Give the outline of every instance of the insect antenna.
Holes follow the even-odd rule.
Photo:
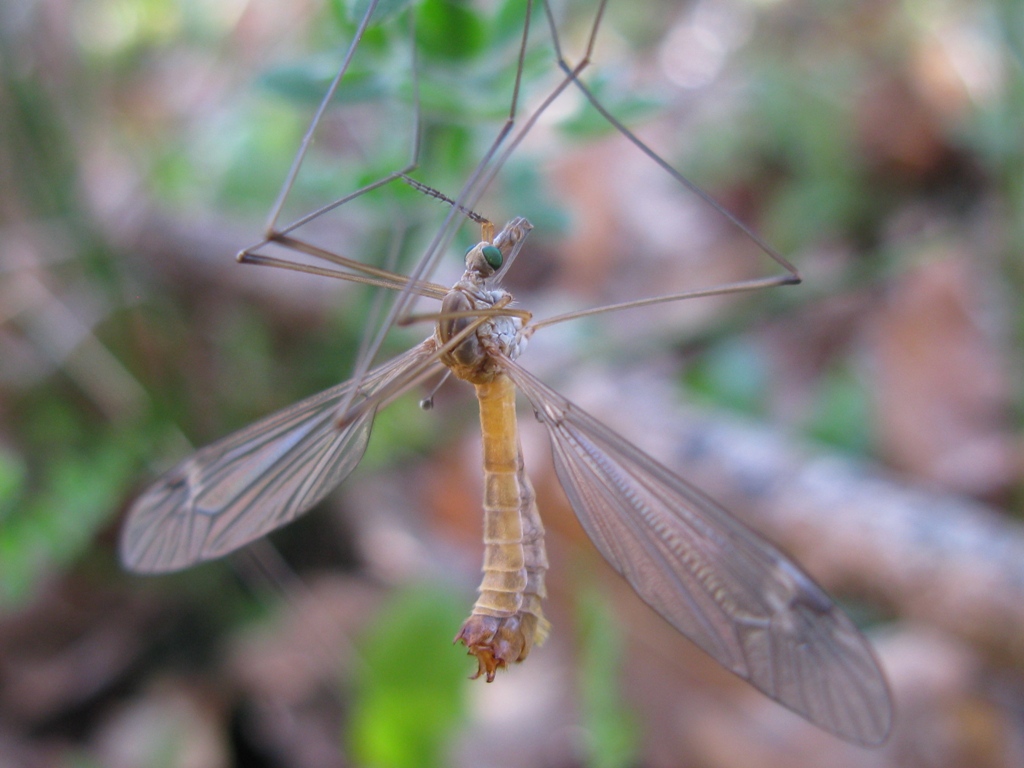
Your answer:
[[[420,192],[448,204],[465,215],[469,219],[484,226],[489,226],[493,228],[494,224],[480,214],[471,209],[464,206],[438,190],[409,177],[403,173],[399,178],[408,185]]]

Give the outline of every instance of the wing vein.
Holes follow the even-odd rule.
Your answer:
[[[358,381],[352,380],[301,401],[216,442],[171,469],[133,503],[121,542],[121,559],[127,567],[138,572],[163,572],[175,570],[230,552],[275,529],[311,508],[353,470],[365,451],[376,407],[371,405],[347,424],[338,425],[339,408],[351,412],[351,405],[362,397],[371,402],[374,393],[389,385],[397,391],[413,385],[424,374],[424,366],[441,366],[433,357],[435,345],[430,339],[365,375]]]
[[[888,734],[893,714],[887,684],[866,639],[820,587],[780,551],[705,495],[508,359],[501,361],[506,372],[526,395],[549,433],[557,474],[579,520],[603,556],[623,575],[644,601],[719,662],[775,700],[827,730],[856,743],[878,745]]]

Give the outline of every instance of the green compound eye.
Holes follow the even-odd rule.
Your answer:
[[[488,265],[496,271],[502,266],[503,260],[502,254],[498,247],[491,245],[489,245],[482,248],[482,253]]]

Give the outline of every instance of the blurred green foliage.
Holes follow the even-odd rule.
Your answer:
[[[57,570],[69,568],[89,549],[97,530],[108,522],[112,511],[118,508],[125,489],[132,481],[138,470],[128,433],[108,434],[82,452],[71,450],[51,455],[37,490],[26,492],[24,481],[19,482],[23,492],[12,492],[3,500],[0,530],[0,605],[17,605],[33,597],[37,584]],[[3,469],[20,470],[24,468],[11,464]]]
[[[590,589],[582,589],[576,607],[577,632],[581,648],[578,674],[587,763],[590,768],[626,768],[639,764],[640,727],[628,706],[623,699],[620,681],[624,652],[624,644],[621,631],[610,611],[607,599],[600,593]]]
[[[277,317],[267,303],[243,294],[223,296],[219,286],[176,281],[107,239],[111,225],[82,191],[94,166],[107,168],[103,181],[180,218],[222,217],[256,237],[317,103],[336,71],[367,0],[330,0],[327,12],[299,28],[286,51],[249,49],[235,3],[93,0],[71,5],[61,45],[41,44],[22,29],[0,29],[1,209],[10,244],[23,229],[57,243],[24,272],[43,275],[50,294],[38,306],[70,307],[91,319],[89,331],[141,388],[140,401],[115,408],[93,396],[67,351],[49,347],[31,311],[2,316],[18,343],[5,348],[0,406],[0,609],[25,605],[49,578],[91,558],[112,565],[112,526],[141,479],[184,455],[187,441],[202,444],[345,377],[359,343],[370,294],[352,290],[318,319]],[[1003,278],[1015,349],[1024,348],[1024,132],[1024,6],[1014,0],[949,3],[734,4],[734,12],[751,16],[752,30],[728,63],[731,88],[712,117],[680,137],[672,159],[701,184],[744,206],[771,243],[788,256],[835,243],[853,255],[824,280],[836,294],[884,285],[911,249],[888,247],[895,211],[936,203],[950,230],[970,228],[986,206],[999,211],[994,273]],[[422,142],[418,178],[452,195],[459,189],[507,115],[524,10],[523,0],[483,4],[438,0],[417,2],[411,42],[408,0],[381,0],[377,25],[370,29],[329,109],[326,128],[296,184],[286,212],[295,216],[379,178],[408,162],[414,121],[412,63],[415,46]],[[464,714],[463,689],[468,663],[448,642],[463,613],[439,591],[402,594],[365,641],[366,665],[356,685],[357,708],[347,734],[363,765],[444,765],[444,744]],[[884,77],[908,78],[919,41],[950,32],[965,32],[997,72],[990,87],[936,125],[954,160],[938,174],[917,174],[870,161],[856,133],[865,84]],[[689,115],[661,90],[639,85],[633,70],[657,69],[662,35],[683,8],[678,3],[634,4],[613,0],[599,53],[627,63],[600,68],[587,80],[609,109],[632,126],[671,112],[682,123]],[[638,728],[617,698],[622,643],[597,601],[582,601],[580,677],[592,766],[636,763]],[[721,321],[690,356],[682,384],[703,401],[760,417],[771,413],[772,361],[753,335],[736,337],[739,322]],[[848,346],[825,354],[810,410],[799,426],[808,435],[859,453],[873,450],[869,399]],[[367,260],[385,260],[397,220],[408,236],[400,255],[408,261],[445,208],[396,183],[346,208],[362,226],[344,251]],[[545,185],[545,154],[514,156],[494,194],[493,210],[523,214],[549,234],[571,226],[561,201]],[[377,469],[437,442],[436,422],[408,399],[381,413],[365,463]],[[611,136],[612,127],[579,103],[558,117],[555,134],[570,145]],[[822,289],[811,285],[768,298],[742,320],[759,325],[820,298]],[[525,91],[540,93],[554,69],[540,17],[524,71]],[[576,43],[592,2],[573,2],[558,17]],[[228,622],[252,607],[234,593],[209,611]],[[1016,378],[1017,426],[1024,417],[1024,379]],[[181,576],[190,594],[211,578]],[[12,261],[0,275],[11,280],[22,268]]]
[[[1020,4],[1010,1],[897,4],[877,13],[864,3],[827,4],[805,3],[758,17],[755,32],[737,56],[736,71],[741,72],[727,106],[700,127],[686,170],[703,187],[757,196],[761,234],[783,254],[812,254],[817,250],[839,250],[844,259],[795,290],[780,291],[732,327],[712,329],[689,360],[683,383],[703,400],[757,415],[770,411],[769,395],[757,396],[758,387],[770,387],[772,363],[758,347],[758,330],[785,312],[799,320],[799,309],[829,297],[866,297],[913,266],[921,250],[967,237],[976,242],[979,280],[1000,282],[1004,275],[1009,290],[990,311],[1011,318],[1014,348],[1024,348],[1024,261],[1024,136],[1018,128],[1024,116],[1024,28]],[[799,426],[809,436],[857,453],[876,450],[870,390],[852,348],[838,343],[820,363],[812,405]],[[1016,376],[1015,425],[1019,429],[1024,411],[1024,386]],[[922,229],[901,229],[901,216]],[[943,71],[942,55],[953,62],[954,71]]]
[[[331,0],[330,6],[338,19],[350,25],[358,25],[364,17],[371,3],[371,0]],[[409,6],[409,0],[378,0],[373,16],[370,20],[370,27],[382,24],[401,11]]]
[[[826,372],[819,386],[816,400],[803,426],[810,436],[822,442],[855,454],[864,454],[873,448],[872,441],[869,390],[854,372],[845,367],[838,367]]]
[[[356,763],[367,768],[439,768],[450,763],[446,751],[454,730],[465,715],[467,686],[472,668],[462,653],[453,652],[451,641],[453,630],[465,618],[465,606],[454,597],[451,589],[438,585],[400,590],[380,612],[379,618],[360,643],[362,661],[354,683],[352,715],[348,723],[346,742]]]
[[[684,372],[683,381],[689,392],[699,402],[712,403],[753,416],[764,416],[767,411],[767,400],[769,389],[769,374],[768,363],[763,352],[755,345],[746,339],[733,339],[714,344],[697,356]]]

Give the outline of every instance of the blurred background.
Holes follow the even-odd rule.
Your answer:
[[[524,418],[523,444],[549,534],[551,640],[491,685],[467,679],[476,664],[450,643],[474,598],[481,552],[479,435],[471,393],[449,382],[426,413],[414,392],[380,413],[365,461],[341,489],[303,519],[243,553],[171,576],[139,577],[121,570],[115,549],[125,510],[145,484],[196,448],[349,376],[374,293],[337,281],[235,264],[233,254],[258,240],[304,129],[347,48],[363,6],[342,1],[277,3],[266,0],[32,0],[0,12],[0,766],[1005,766],[1024,766],[1024,543],[1021,445],[1024,205],[1024,7],[1012,0],[610,2],[586,78],[608,109],[798,266],[805,283],[746,296],[676,303],[553,326],[533,338],[522,364],[716,498],[807,566],[871,637],[891,682],[898,717],[889,743],[875,751],[849,746],[807,724],[722,670],[646,608],[601,560],[575,522],[553,474],[544,431]],[[506,284],[536,316],[778,272],[753,242],[639,153],[572,89],[541,117],[476,208],[497,223],[525,214],[536,227]],[[508,116],[524,3],[419,0],[412,39],[406,4],[391,2],[360,48],[283,211],[286,222],[405,165],[418,121],[418,180],[455,196]],[[443,204],[394,183],[312,222],[301,235],[356,259],[411,266],[447,212]],[[523,76],[521,118],[561,81],[544,20],[537,15]],[[554,6],[567,59],[578,62],[593,24],[594,0]],[[436,279],[451,282],[477,232],[465,225]],[[430,333],[417,324],[389,335],[385,358]]]

